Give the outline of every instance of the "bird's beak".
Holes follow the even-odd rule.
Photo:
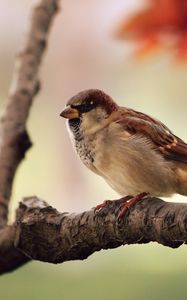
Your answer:
[[[68,119],[72,119],[79,118],[79,111],[76,109],[69,106],[63,110],[60,115],[60,116]]]

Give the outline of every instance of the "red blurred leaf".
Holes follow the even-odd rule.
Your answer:
[[[120,39],[126,39],[136,41],[139,47],[137,53],[142,54],[147,53],[158,48],[169,47],[175,50],[177,58],[183,59],[187,58],[187,0],[149,0],[149,6],[144,9],[133,16],[128,20],[126,19],[122,21],[117,31],[116,36]]]

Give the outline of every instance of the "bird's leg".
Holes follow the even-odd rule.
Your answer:
[[[106,200],[102,203],[97,205],[94,210],[96,211],[94,212],[96,212],[104,208],[109,205],[114,201],[111,200]]]
[[[147,196],[148,196],[148,193],[146,192],[142,192],[144,193],[141,193],[133,197],[131,195],[129,199],[125,199],[128,197],[129,197],[129,196],[122,198],[122,202],[119,213],[117,218],[119,222],[122,218],[123,218],[127,211],[129,209],[135,205],[137,203],[142,200]]]
[[[100,210],[113,203],[113,201],[117,201],[115,200],[105,200],[103,203],[96,206],[95,209],[96,212]],[[117,200],[120,201],[123,199],[123,205],[124,203],[125,202],[126,202],[132,198],[134,197],[132,196],[126,196]]]

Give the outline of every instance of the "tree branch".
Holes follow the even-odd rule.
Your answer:
[[[49,28],[56,12],[59,0],[41,0],[40,4],[33,10],[30,28],[24,48],[19,54],[16,63],[9,100],[4,114],[0,120],[0,134],[1,138],[0,151],[0,228],[4,227],[7,221],[8,205],[11,194],[13,179],[17,168],[24,156],[26,151],[31,145],[31,143],[26,130],[26,122],[32,102],[33,98],[39,90],[39,85],[38,72],[42,57],[47,41]]]
[[[16,266],[29,260],[14,248],[12,238],[14,231],[12,227],[5,227],[7,223],[8,206],[11,195],[13,180],[18,166],[24,157],[26,151],[32,145],[26,129],[26,122],[33,99],[39,90],[39,82],[38,73],[44,51],[46,47],[49,30],[53,19],[58,9],[59,0],[41,0],[39,5],[33,9],[30,28],[28,32],[27,39],[23,48],[20,52],[17,58],[9,99],[4,113],[0,120],[0,198],[0,272],[4,269],[5,264],[8,271]]]
[[[61,263],[65,261],[79,259],[84,259],[96,251],[103,249],[115,248],[127,244],[140,244],[155,241],[163,245],[175,248],[187,242],[187,204],[174,203],[166,202],[160,199],[154,198],[147,198],[139,203],[127,213],[123,220],[119,223],[117,219],[121,203],[121,200],[114,201],[107,207],[98,212],[92,210],[78,214],[60,213],[45,202],[35,197],[31,197],[25,199],[20,205],[17,214],[15,245],[15,247],[33,259],[55,263]]]
[[[48,205],[45,201],[41,200],[36,197],[29,197],[21,202],[17,211],[16,221],[12,226],[6,227],[0,241],[0,249],[4,255],[3,260],[0,255],[0,274],[15,269],[24,263],[24,259],[33,259],[53,263],[61,263],[68,260],[85,259],[93,253],[102,249],[112,249],[127,244],[140,244],[152,242],[157,242],[168,247],[175,248],[187,243],[187,204],[166,202],[157,198],[148,198],[143,200],[130,210],[125,216],[123,220],[119,223],[117,219],[121,203],[121,200],[114,201],[105,208],[98,212],[92,210],[78,214],[60,213],[55,209]],[[7,255],[7,248],[11,250]]]

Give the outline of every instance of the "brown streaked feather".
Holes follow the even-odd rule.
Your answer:
[[[166,158],[178,161],[187,163],[187,145],[184,141],[173,134],[164,124],[149,116],[145,114],[129,109],[121,108],[120,112],[121,116],[117,122],[123,126],[125,130],[129,131],[132,135],[136,134],[140,134],[144,136],[149,138],[154,144],[157,150],[161,152]]]

